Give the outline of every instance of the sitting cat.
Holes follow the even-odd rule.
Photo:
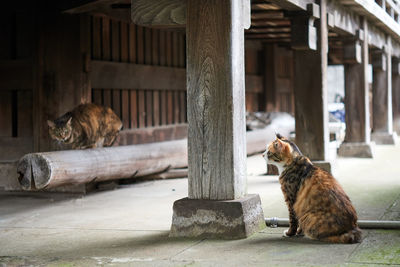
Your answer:
[[[49,132],[51,138],[60,142],[67,144],[71,144],[73,149],[82,149],[108,146],[112,145],[122,127],[122,123],[118,116],[109,108],[90,103],[79,105],[71,111],[66,113],[53,121],[48,120]]]
[[[278,134],[276,139],[268,145],[267,149],[263,155],[269,164],[273,164],[278,167],[280,174],[279,180],[289,212],[289,229],[283,234],[286,236],[291,236],[304,234],[313,239],[337,243],[356,243],[361,241],[361,232],[357,224],[357,214],[349,198],[344,191],[335,178],[327,172],[313,165],[309,159],[303,155],[295,144]]]

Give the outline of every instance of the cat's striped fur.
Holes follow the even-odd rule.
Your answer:
[[[60,142],[71,145],[73,149],[83,149],[107,146],[111,146],[115,140],[119,132],[122,128],[122,123],[120,119],[110,108],[90,103],[79,105],[71,111],[66,113],[53,121],[48,121],[49,131],[51,138]]]

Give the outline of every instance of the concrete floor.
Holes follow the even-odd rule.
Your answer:
[[[400,265],[400,230],[364,230],[363,243],[351,245],[339,245],[324,243],[303,238],[282,238],[283,228],[268,228],[246,239],[230,241],[205,239],[201,240],[167,238],[171,222],[173,201],[187,196],[187,179],[174,179],[172,180],[150,181],[121,186],[117,190],[98,192],[87,195],[44,193],[16,193],[6,192],[0,193],[0,266],[99,266],[103,265],[118,266],[327,266],[363,266]],[[375,219],[400,220],[400,145],[395,146],[376,146],[376,159],[337,159],[333,166],[334,174],[343,186],[355,205],[360,219]],[[265,163],[260,155],[248,158],[248,192],[260,194],[266,217],[288,217],[287,211],[279,185],[277,176],[265,176]]]

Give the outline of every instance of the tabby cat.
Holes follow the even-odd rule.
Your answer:
[[[273,164],[278,167],[280,174],[279,180],[281,187],[289,212],[289,229],[284,232],[284,236],[306,235],[311,238],[336,243],[356,243],[361,241],[361,232],[357,224],[357,214],[349,198],[344,191],[335,178],[327,172],[313,165],[309,159],[303,155],[295,144],[278,134],[276,134],[276,140],[269,144],[266,151],[263,155],[268,164]]]
[[[109,108],[94,104],[89,103],[79,105],[71,111],[66,113],[53,121],[48,120],[49,132],[51,138],[60,142],[71,145],[73,149],[80,149],[93,148],[107,146],[111,146],[122,128],[122,123],[118,116]]]

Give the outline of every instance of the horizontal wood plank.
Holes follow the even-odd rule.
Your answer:
[[[186,90],[186,73],[184,68],[176,68],[146,65],[126,63],[121,63],[105,61],[100,61],[94,60],[92,63],[92,71],[90,75],[91,83],[93,88],[103,88],[126,89],[132,88],[143,90],[147,89],[154,90],[162,90],[166,89],[173,90]]]
[[[133,89],[144,90],[186,90],[186,72],[185,68],[168,67],[144,65],[139,64],[123,63],[93,60],[92,63],[92,71],[90,76],[91,82],[93,88]],[[256,75],[246,75],[246,91],[251,92],[258,93],[262,92],[262,76]],[[153,77],[150,79],[147,77]]]

